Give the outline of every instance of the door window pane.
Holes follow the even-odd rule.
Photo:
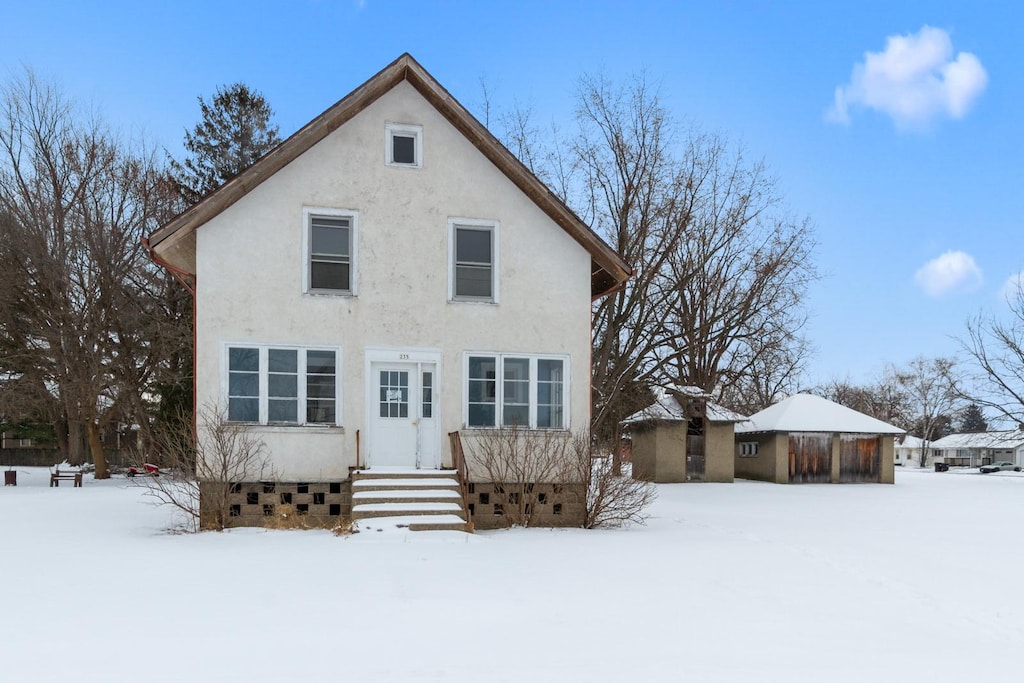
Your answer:
[[[432,372],[422,372],[422,407],[421,414],[423,418],[432,418],[433,396],[433,390],[432,381],[433,377]]]
[[[380,390],[379,413],[380,417],[389,418],[407,418],[409,414],[408,408],[409,398],[409,373],[405,371],[380,371]]]

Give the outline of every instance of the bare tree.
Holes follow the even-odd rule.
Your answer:
[[[136,480],[159,505],[171,506],[180,516],[179,527],[187,531],[222,530],[228,526],[231,513],[231,496],[234,484],[273,478],[263,442],[241,425],[227,421],[221,412],[210,406],[203,406],[197,411],[195,432],[189,419],[172,420],[161,425],[154,440],[153,463],[161,468],[159,475],[140,477]]]
[[[122,142],[99,121],[83,114],[56,91],[29,72],[0,90],[0,244],[5,270],[0,293],[0,375],[18,390],[2,392],[6,412],[34,416],[54,424],[60,446],[72,462],[82,462],[86,445],[96,466],[97,479],[109,476],[100,435],[104,425],[118,421],[147,422],[143,415],[147,385],[161,358],[150,296],[164,276],[147,260],[139,237],[152,229],[167,187],[156,167],[151,151]]]
[[[961,341],[961,346],[969,361],[969,369],[960,386],[960,394],[982,407],[989,409],[997,416],[1013,425],[1024,425],[1024,289],[1020,284],[1007,300],[1009,307],[1008,320],[1000,320],[994,315],[979,314],[967,322],[967,338]]]
[[[776,378],[789,383],[797,379],[809,349],[801,334],[807,318],[802,305],[808,284],[818,277],[811,259],[815,241],[808,219],[794,220],[785,213],[775,181],[768,176],[763,162],[747,163],[741,148],[732,154],[726,142],[717,136],[691,135],[684,157],[684,183],[680,183],[688,215],[685,238],[679,241],[669,260],[668,269],[658,286],[666,289],[666,324],[674,333],[665,335],[670,351],[666,356],[665,379],[729,396],[734,385],[759,384],[758,379]]]
[[[888,370],[906,395],[914,427],[913,431],[922,439],[922,465],[924,465],[924,454],[928,454],[930,442],[942,437],[950,427],[952,417],[958,410],[961,399],[955,388],[957,384],[957,371],[955,362],[950,359],[917,357],[902,368],[892,368]]]

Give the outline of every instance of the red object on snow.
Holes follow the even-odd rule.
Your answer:
[[[157,476],[160,474],[160,470],[158,466],[148,463],[144,463],[141,470],[134,466],[129,466],[127,476],[132,477],[139,475],[152,476]]]

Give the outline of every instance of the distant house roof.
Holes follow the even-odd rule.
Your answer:
[[[952,434],[937,440],[931,443],[931,448],[947,450],[954,449],[1016,449],[1024,444],[1024,432],[1017,430],[1008,430],[1004,431],[993,431],[977,433],[966,433]]]
[[[407,52],[329,108],[237,176],[154,232],[144,241],[158,262],[188,276],[195,277],[195,230],[231,206],[266,180],[362,111],[401,82],[408,82],[443,116],[545,213],[592,255],[591,290],[594,297],[602,296],[629,279],[633,269],[599,236],[503,145]]]
[[[671,386],[657,389],[655,403],[635,413],[624,420],[622,424],[636,424],[655,421],[676,422],[688,420],[684,407],[680,401],[680,397],[700,398],[705,399],[707,419],[712,422],[739,422],[746,421],[746,417],[706,399],[711,396],[697,387],[687,386]]]
[[[751,416],[747,422],[737,425],[736,429],[737,433],[770,432],[819,432],[873,434],[901,434],[905,431],[882,421],[818,396],[807,394],[796,394]]]
[[[923,445],[923,440],[917,437],[910,435],[903,435],[895,437],[895,446],[899,448],[921,449]]]

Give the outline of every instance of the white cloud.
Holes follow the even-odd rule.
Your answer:
[[[941,296],[955,290],[974,290],[982,284],[982,273],[971,255],[961,251],[948,251],[940,256],[928,262],[917,271],[914,280],[929,295],[935,297]]]
[[[1024,272],[1018,272],[1008,277],[1000,291],[1000,298],[1004,301],[1011,304],[1017,301],[1024,293]]]
[[[888,36],[884,52],[866,52],[863,61],[854,65],[850,82],[836,89],[834,102],[825,116],[829,121],[849,124],[851,108],[861,107],[879,111],[891,117],[899,129],[922,129],[941,117],[961,119],[985,89],[989,78],[979,59],[972,53],[960,52],[955,55],[949,34],[944,30],[925,25],[917,34]]]

